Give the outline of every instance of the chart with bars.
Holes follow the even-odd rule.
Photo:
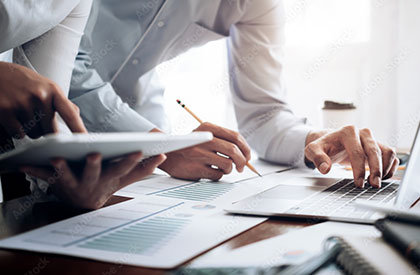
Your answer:
[[[149,255],[154,255],[160,247],[164,246],[164,243],[173,237],[184,228],[191,221],[186,219],[165,217],[161,217],[157,216],[144,221],[140,221],[120,229],[107,234],[104,234],[98,237],[78,245],[78,247],[85,248],[134,254]]]
[[[234,188],[234,184],[226,183],[204,182],[199,182],[188,185],[157,193],[154,195],[165,197],[181,199],[193,201],[210,202],[222,196],[230,191]]]
[[[120,264],[159,268],[173,268],[214,246],[262,222],[263,218],[236,217],[220,214],[222,209],[210,204],[165,197],[151,196],[144,196],[80,215],[0,241],[0,247],[74,256]],[[180,247],[182,247],[182,253],[177,253]]]
[[[115,195],[134,198],[140,197],[145,195],[150,196],[172,198],[195,202],[212,203],[229,203],[236,200],[250,196],[256,193],[261,192],[278,184],[278,179],[275,178],[279,172],[290,170],[290,167],[281,166],[259,160],[253,160],[252,164],[265,178],[258,177],[250,169],[246,169],[241,173],[234,171],[228,175],[224,175],[220,182],[212,182],[203,180],[199,181],[187,181],[169,177],[166,175],[158,174],[141,181],[133,183],[118,191]]]

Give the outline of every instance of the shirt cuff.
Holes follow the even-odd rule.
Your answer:
[[[105,86],[72,99],[72,100],[80,109],[80,114],[89,132],[147,132],[157,127],[152,123],[132,109],[115,94],[109,84],[105,85]]]
[[[128,107],[121,110],[117,110],[109,114],[97,124],[94,127],[92,124],[86,125],[87,129],[91,132],[149,132],[153,129],[157,127],[146,119],[127,106]]]
[[[291,128],[286,131],[282,139],[274,139],[269,146],[266,154],[269,159],[273,161],[282,162],[286,159],[288,164],[294,167],[307,167],[305,163],[305,156],[304,151],[306,144],[306,140],[308,133],[314,129],[308,125],[302,124],[303,125],[298,125]]]

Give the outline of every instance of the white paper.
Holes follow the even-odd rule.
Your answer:
[[[172,268],[232,237],[264,221],[266,219],[224,215],[216,206],[165,198],[156,198],[148,196],[135,199],[81,215],[0,241],[0,247],[75,256],[119,264],[140,266],[156,268]]]
[[[347,223],[333,222],[325,222],[323,223],[311,226],[282,235],[252,244],[221,254],[206,254],[196,259],[193,263],[188,266],[193,267],[261,267],[276,266],[301,263],[313,256],[319,254],[323,248],[323,243],[328,237],[337,235],[358,236],[377,238],[381,234],[373,226]]]
[[[0,247],[76,256],[114,263],[157,268],[172,268],[234,236],[266,220],[265,218],[233,216],[225,214],[223,206],[265,190],[278,184],[277,180],[265,180],[274,173],[288,169],[287,167],[275,165],[261,161],[254,161],[253,165],[267,178],[260,178],[250,171],[239,173],[235,172],[218,182],[201,181],[197,182],[182,181],[162,175],[155,175],[133,184],[115,194],[135,198],[135,199],[85,214],[7,239],[0,241]],[[142,230],[136,238],[129,234]],[[129,238],[130,248],[125,245],[126,238]],[[285,177],[280,172],[278,179]],[[155,224],[160,222],[164,222],[159,227]]]
[[[75,256],[120,264],[159,268],[172,268],[183,263],[205,251],[266,220],[265,218],[226,215],[222,209],[227,205],[271,188],[292,177],[317,173],[312,171],[284,171],[289,168],[258,161],[252,163],[265,177],[257,177],[251,171],[233,174],[216,183],[207,181],[193,182],[183,181],[161,175],[156,175],[131,185],[116,194],[135,198],[135,199],[78,216],[0,241],[0,247]],[[256,259],[269,256],[260,251],[244,258],[239,249],[227,257],[232,259],[224,262],[227,266],[245,263],[255,265]],[[294,243],[290,243],[290,248],[296,248]],[[265,253],[269,251],[264,247]]]
[[[208,203],[212,203],[221,206],[227,205],[233,202],[240,200],[271,188],[280,183],[280,180],[288,176],[283,171],[290,169],[289,167],[281,166],[259,160],[251,161],[254,166],[264,177],[259,177],[247,168],[242,174],[235,171],[231,174],[223,177],[220,182],[202,181],[196,182],[180,180],[161,175],[137,182],[130,185],[117,192],[116,195],[135,198],[136,197],[145,195],[159,197],[168,197],[181,199],[187,201],[192,201]],[[276,180],[273,180],[272,174],[276,174]]]

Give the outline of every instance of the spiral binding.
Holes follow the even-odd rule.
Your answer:
[[[353,275],[373,275],[380,274],[380,272],[368,262],[350,245],[346,241],[340,237],[331,237],[326,240],[331,243],[331,242],[336,243],[341,246],[341,250],[337,256],[335,263],[339,266],[344,270],[346,274]]]

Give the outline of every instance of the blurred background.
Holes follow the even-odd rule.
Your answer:
[[[420,1],[416,0],[284,0],[286,12],[285,77],[288,93],[288,100],[297,116],[308,117],[309,123],[317,127],[323,127],[322,110],[324,100],[352,102],[356,105],[355,117],[357,126],[371,128],[378,140],[404,151],[410,148],[420,117],[420,18],[417,13],[420,9]],[[159,74],[167,88],[165,102],[174,133],[186,133],[199,126],[190,116],[176,104],[175,100],[179,98],[204,120],[210,121],[232,129],[237,128],[230,96],[228,76],[227,71],[226,40],[219,40],[190,51],[179,57],[162,64],[158,69]]]

